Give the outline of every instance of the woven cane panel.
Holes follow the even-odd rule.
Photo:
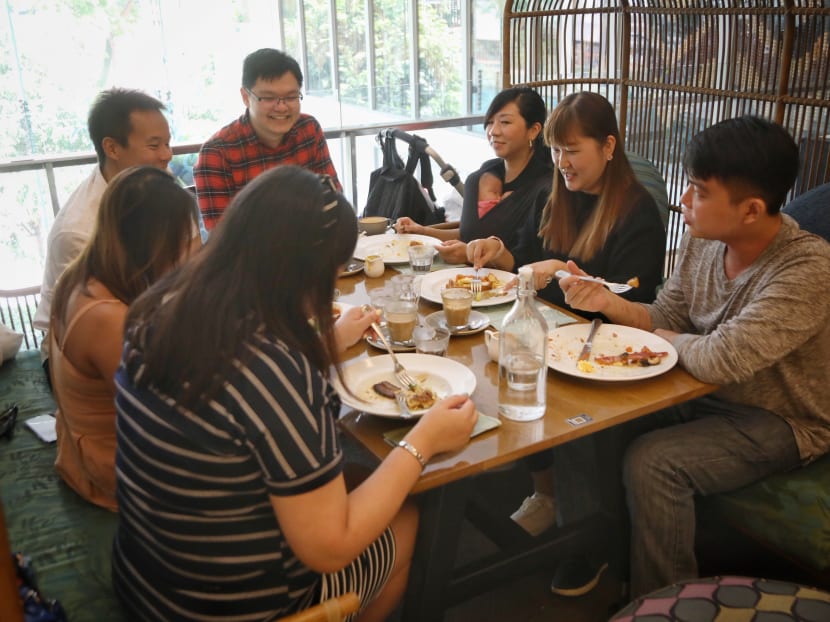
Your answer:
[[[507,0],[504,15],[504,86],[528,85],[537,89],[551,108],[567,94],[581,90],[599,91],[615,105],[626,148],[654,162],[666,180],[672,214],[669,245],[672,249],[683,229],[678,204],[686,184],[681,165],[685,145],[696,132],[720,120],[744,114],[760,115],[785,125],[800,146],[802,168],[790,198],[830,180],[830,2],[820,0],[774,1],[679,0],[663,2],[647,0]]]

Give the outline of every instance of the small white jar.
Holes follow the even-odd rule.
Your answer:
[[[385,273],[385,265],[381,255],[367,255],[365,259],[364,271],[367,276],[371,278],[379,278]]]

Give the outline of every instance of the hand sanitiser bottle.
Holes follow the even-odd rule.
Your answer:
[[[540,418],[544,415],[546,407],[546,373],[547,323],[535,305],[535,291],[533,287],[533,272],[531,266],[522,266],[519,270],[519,282],[517,300],[505,318],[499,340],[499,413],[507,419],[519,421],[528,421]]]

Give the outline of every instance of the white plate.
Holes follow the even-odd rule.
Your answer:
[[[667,372],[678,362],[678,356],[676,351],[668,341],[652,333],[638,329],[615,324],[602,324],[595,335],[590,360],[593,365],[593,371],[585,372],[577,368],[577,360],[589,332],[590,324],[581,323],[564,326],[550,331],[548,337],[548,366],[555,370],[573,376],[595,380],[612,381],[625,381],[652,377]],[[650,366],[614,366],[600,365],[593,362],[595,356],[619,355],[628,348],[638,352],[644,345],[656,352],[668,352],[668,356],[664,357],[659,364]]]
[[[364,270],[364,261],[353,258],[344,266],[343,271],[338,274],[338,277],[342,277],[349,276],[356,274]]]
[[[437,304],[442,304],[441,292],[449,281],[455,278],[457,274],[474,275],[472,267],[439,270],[423,276],[421,282],[421,297]],[[485,297],[480,300],[474,300],[471,306],[476,307],[494,306],[516,300],[516,288],[511,288],[503,296]],[[515,274],[501,270],[482,268],[478,275],[482,277],[491,272],[505,285],[516,278]]]
[[[450,334],[459,336],[475,334],[480,332],[490,325],[490,320],[488,316],[475,310],[471,311],[468,324],[465,328],[458,330],[447,329],[446,321],[443,310],[428,315],[425,319],[425,323],[430,326],[443,328],[449,330]]]
[[[442,243],[440,239],[429,236],[414,234],[398,234],[390,233],[373,236],[361,236],[358,240],[354,255],[355,259],[365,260],[367,255],[379,254],[386,264],[400,264],[409,262],[408,250],[411,241],[418,241],[425,245],[434,247]]]
[[[415,343],[411,340],[407,342],[394,342],[390,340],[389,342],[394,352],[411,352],[415,350]],[[386,347],[382,340],[377,335],[374,331],[370,331],[365,338],[366,342],[375,348],[386,351]],[[386,335],[388,339],[388,332],[385,332]]]
[[[374,384],[385,380],[396,384],[391,357],[387,354],[359,359],[345,364],[342,369],[345,383],[353,391],[354,397],[345,392],[337,377],[333,375],[332,381],[344,404],[360,411],[385,417],[400,418],[400,411],[395,401],[376,394],[372,388]],[[465,366],[449,358],[413,353],[404,353],[397,355],[401,363],[415,379],[421,381],[441,399],[449,395],[463,393],[472,394],[476,385],[475,375]],[[413,415],[421,415],[424,411],[413,411]]]

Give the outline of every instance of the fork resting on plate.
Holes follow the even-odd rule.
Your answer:
[[[418,384],[408,373],[397,357],[389,342],[376,322],[372,322],[371,326],[383,343],[392,359],[394,368],[394,374],[399,383],[406,389],[411,391],[417,388]],[[367,310],[368,305],[364,305],[363,310]]]

